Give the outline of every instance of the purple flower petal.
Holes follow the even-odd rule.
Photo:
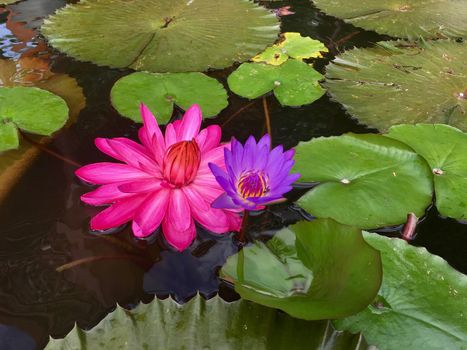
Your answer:
[[[224,193],[215,199],[211,205],[213,208],[222,209],[238,209],[242,207],[236,204],[235,204],[231,197],[226,193]]]

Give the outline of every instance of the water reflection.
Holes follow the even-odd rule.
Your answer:
[[[17,349],[26,350],[34,350],[36,347],[36,345],[32,337],[31,337],[26,333],[14,327],[6,325],[0,324],[0,349],[5,350],[19,350]]]
[[[196,294],[199,291],[203,296],[210,297],[214,295],[218,292],[220,282],[217,276],[217,271],[225,262],[228,256],[235,254],[238,250],[238,247],[233,240],[232,234],[222,235],[212,235],[198,228],[198,236],[195,242],[186,250],[180,253],[169,250],[161,252],[161,261],[154,265],[144,276],[144,290],[149,293],[154,293],[160,295],[171,295],[176,301],[185,301]]]

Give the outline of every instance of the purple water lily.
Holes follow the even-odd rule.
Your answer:
[[[293,157],[295,153],[293,149],[284,152],[281,144],[270,151],[271,137],[266,133],[257,144],[254,137],[250,136],[243,147],[234,137],[231,142],[231,149],[224,149],[224,160],[227,173],[214,163],[209,163],[210,169],[225,192],[212,203],[213,208],[256,210],[263,209],[265,205],[279,202],[284,200],[283,195],[292,189],[291,184],[299,178],[301,174],[289,174],[294,162]]]

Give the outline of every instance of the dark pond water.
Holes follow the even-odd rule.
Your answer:
[[[209,297],[219,292],[227,300],[238,298],[231,288],[218,280],[216,273],[227,257],[237,251],[238,247],[230,234],[218,238],[200,230],[198,238],[188,250],[180,254],[171,250],[157,237],[149,241],[134,241],[129,228],[122,228],[116,235],[96,236],[88,231],[89,218],[99,210],[80,204],[79,196],[90,189],[73,177],[76,167],[48,153],[42,152],[0,204],[0,349],[40,349],[47,343],[48,335],[63,336],[77,323],[82,327],[91,328],[119,303],[128,307],[153,298],[154,293],[161,297],[171,295],[180,302],[186,300],[199,291]],[[80,165],[107,159],[92,144],[95,137],[135,137],[138,126],[118,115],[109,104],[109,92],[113,83],[128,71],[110,69],[75,61],[60,54],[46,45],[35,30],[45,16],[64,4],[65,0],[27,0],[0,12],[0,54],[3,58],[42,57],[47,61],[53,72],[66,74],[76,79],[84,91],[87,102],[77,121],[45,147]],[[292,147],[300,141],[320,136],[337,135],[347,132],[376,132],[358,124],[326,96],[311,105],[301,108],[283,108],[272,98],[268,98],[274,143]],[[297,14],[283,18],[283,31],[296,31],[325,42],[333,54],[354,46],[367,46],[385,38],[374,33],[363,31],[319,12],[307,0],[272,3],[272,7],[291,5]],[[467,273],[467,225],[439,217],[435,209],[431,209],[418,229],[418,235],[412,244],[425,246],[430,252],[440,255],[461,272]],[[260,101],[253,102],[231,95],[229,106],[216,119],[208,120],[204,124],[220,123],[225,141],[234,135],[242,141],[250,134],[260,136],[265,132],[264,112]],[[283,204],[250,219],[249,237],[267,238],[277,230],[300,219],[300,214],[291,204]],[[70,262],[93,257],[95,261],[81,264],[57,273],[56,268]],[[223,83],[230,70],[211,73]],[[327,61],[316,61],[316,67],[322,70]],[[297,197],[298,191],[290,195],[291,200]],[[399,234],[393,230],[389,235]]]

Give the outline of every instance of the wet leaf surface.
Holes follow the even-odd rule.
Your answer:
[[[284,106],[299,106],[309,104],[320,98],[326,92],[317,82],[323,78],[323,76],[306,63],[296,60],[288,60],[283,64],[276,66],[260,63],[244,63],[228,77],[228,83],[231,90],[238,95],[251,99],[255,99],[272,91],[280,103]]]
[[[279,24],[275,15],[247,0],[220,0],[214,4],[209,0],[186,1],[182,0],[138,0],[129,2],[125,0],[85,0],[73,5],[68,5],[46,20],[41,30],[53,46],[65,53],[80,60],[93,62],[97,64],[121,68],[126,67],[155,72],[174,72],[203,71],[209,68],[226,68],[235,62],[248,60],[276,40],[279,30]]]
[[[331,218],[345,224],[366,228],[376,228],[404,223],[408,212],[414,212],[419,218],[432,201],[432,178],[431,173],[424,159],[403,143],[379,135],[369,134],[347,134],[337,137],[317,138],[307,142],[301,142],[296,148],[294,171],[301,173],[300,182],[317,182],[321,183],[299,199],[298,204],[311,214],[317,217]]]
[[[467,55],[467,43],[443,40],[424,44],[418,44],[402,41],[379,42],[376,47],[350,50],[338,56],[326,69],[326,80],[324,84],[332,98],[343,105],[348,112],[362,123],[385,132],[391,125],[423,123],[444,123],[467,131],[467,100],[464,95],[466,87],[467,67],[464,62]]]
[[[93,329],[85,331],[76,326],[64,339],[51,339],[45,350],[125,349],[129,350],[146,348],[151,349],[215,349],[221,347],[226,350],[257,349],[303,349],[303,341],[309,349],[324,350],[353,349],[358,350],[367,348],[365,341],[356,336],[334,332],[327,322],[309,322],[295,319],[277,311],[246,301],[227,303],[217,296],[207,301],[198,295],[182,306],[169,298],[165,300],[156,299],[148,304],[140,304],[134,310],[128,311],[119,306]]]
[[[435,189],[436,205],[441,215],[455,218],[461,220],[467,220],[467,134],[455,128],[446,125],[418,124],[413,126],[409,125],[401,125],[392,127],[387,136],[406,143],[427,161],[432,171]]]
[[[450,267],[446,261],[436,255],[432,255],[424,248],[418,248],[408,245],[404,240],[387,238],[371,233],[365,233],[365,240],[375,248],[381,251],[383,266],[383,281],[377,301],[365,310],[358,314],[336,322],[337,328],[354,332],[362,332],[368,341],[382,350],[412,349],[462,349],[467,342],[467,277]]]
[[[227,94],[221,83],[216,80],[201,73],[165,73],[161,74],[153,73],[137,72],[124,77],[117,81],[111,92],[111,97],[112,103],[119,113],[137,122],[142,122],[140,114],[140,103],[145,103],[157,117],[160,124],[164,124],[168,122],[172,116],[174,104],[186,110],[193,104],[199,104],[203,113],[203,117],[211,117],[217,114],[228,105]]]
[[[301,222],[280,231],[266,243],[256,241],[253,245],[246,247],[237,254],[229,258],[221,271],[221,277],[234,283],[236,291],[244,298],[271,307],[278,308],[295,317],[311,320],[339,318],[346,314],[350,315],[363,309],[374,299],[381,282],[381,264],[379,253],[364,242],[360,229],[339,224],[332,220],[324,219],[311,222]]]
[[[397,37],[416,39],[420,37],[427,38],[455,38],[467,36],[467,24],[465,20],[467,13],[467,5],[466,1],[448,0],[409,0],[403,1],[389,0],[314,0],[315,5],[328,14],[339,18],[358,27]]]

